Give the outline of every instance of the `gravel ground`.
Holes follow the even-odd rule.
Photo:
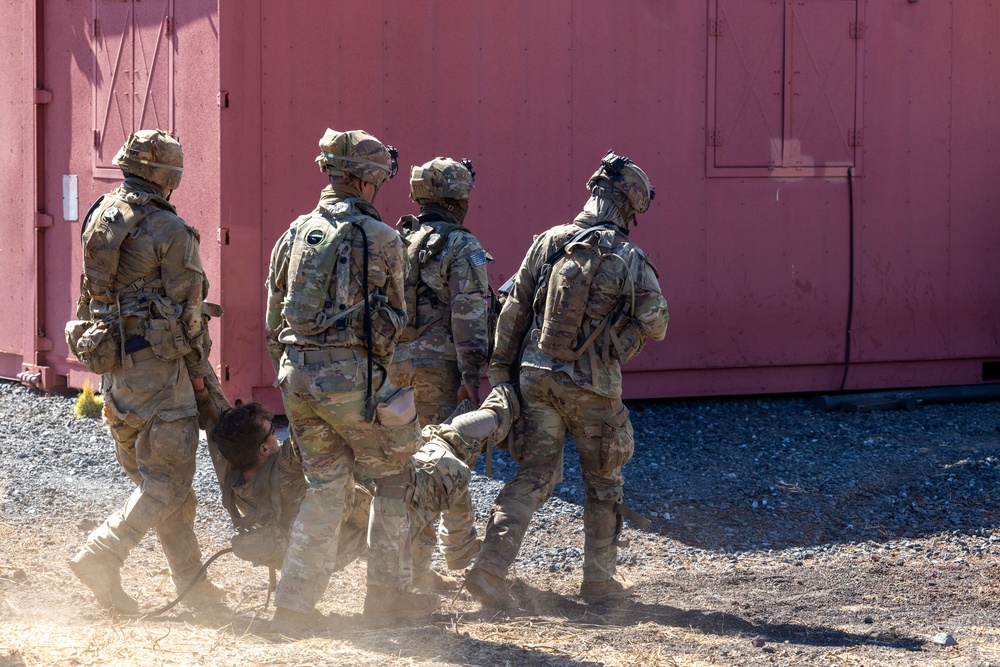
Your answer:
[[[1000,532],[998,520],[1000,477],[1000,405],[995,402],[924,406],[913,412],[822,412],[803,396],[630,402],[637,452],[625,470],[627,504],[653,520],[647,531],[625,530],[633,545],[620,554],[626,570],[642,584],[639,597],[611,615],[597,616],[574,600],[582,561],[582,488],[576,450],[567,442],[564,476],[553,498],[537,514],[513,570],[521,597],[533,599],[527,611],[554,627],[580,615],[589,625],[558,636],[561,643],[578,636],[621,653],[614,660],[592,652],[534,648],[510,664],[627,665],[626,654],[641,664],[915,664],[1000,665]],[[56,536],[13,547],[50,557],[59,573],[89,526],[120,504],[130,491],[130,482],[115,463],[110,435],[99,421],[72,417],[72,398],[40,395],[13,383],[0,382],[2,527],[23,539],[34,532]],[[471,635],[443,653],[435,638],[423,638],[439,651],[432,664],[505,664],[477,656],[484,648],[475,635],[488,624],[499,623],[508,642],[491,638],[488,647],[564,646],[553,638],[532,644],[521,618],[499,620],[476,614],[477,604],[461,601],[436,627],[472,618]],[[200,500],[197,530],[206,547],[225,545],[231,532],[204,447],[195,486]],[[484,477],[482,460],[472,483],[479,524],[484,525],[493,497],[516,468],[504,451],[493,455],[494,480]],[[0,595],[12,595],[11,580],[23,589],[33,581],[29,566],[19,565],[25,579],[0,579]],[[2,539],[4,563],[18,562],[9,538]],[[147,537],[143,559],[158,556]],[[353,581],[350,606],[357,607],[358,584]],[[73,601],[86,603],[74,583]],[[78,529],[67,538],[61,526]]]

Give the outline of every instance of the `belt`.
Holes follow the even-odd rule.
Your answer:
[[[301,349],[289,346],[285,350],[285,355],[292,363],[301,364],[311,364],[363,359],[365,357],[353,347],[330,347],[311,349]]]

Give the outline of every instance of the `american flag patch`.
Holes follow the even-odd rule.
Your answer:
[[[485,252],[481,250],[477,251],[470,256],[470,260],[473,266],[480,266],[486,264],[488,260]]]

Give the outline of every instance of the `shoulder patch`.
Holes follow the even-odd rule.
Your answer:
[[[482,250],[478,250],[470,255],[470,261],[473,266],[480,266],[485,265],[488,261],[488,255]]]

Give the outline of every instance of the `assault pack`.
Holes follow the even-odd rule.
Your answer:
[[[443,250],[452,234],[458,231],[470,231],[462,225],[443,221],[434,221],[433,225],[424,225],[417,216],[407,215],[401,218],[397,224],[397,229],[406,244],[409,267],[404,289],[404,297],[408,318],[407,323],[400,338],[400,342],[409,342],[417,339],[429,328],[441,320],[440,317],[427,322],[418,322],[418,301],[428,301],[436,308],[442,301],[441,296],[422,279],[423,268]]]
[[[541,316],[540,329],[537,338],[538,347],[556,360],[575,361],[594,343],[598,336],[621,316],[626,306],[624,285],[594,284],[603,261],[619,261],[625,265],[629,292],[634,306],[635,285],[628,261],[614,252],[617,230],[611,222],[589,227],[577,233],[548,257],[542,267],[535,295],[535,314]],[[577,346],[577,341],[581,334],[587,337]]]

